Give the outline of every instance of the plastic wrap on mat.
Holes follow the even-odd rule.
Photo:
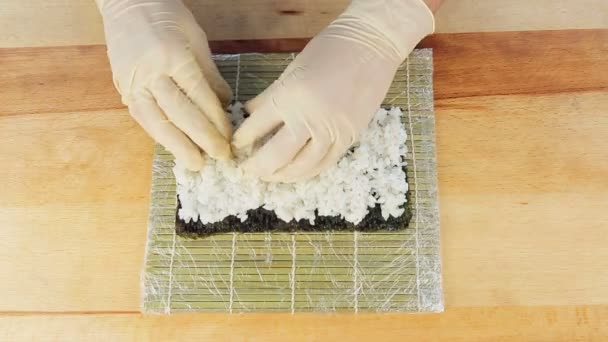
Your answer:
[[[432,50],[415,50],[399,69],[383,105],[402,107],[408,134],[407,176],[410,189],[409,205],[412,215],[408,228],[398,231],[354,232],[226,233],[195,239],[180,236],[175,233],[177,200],[175,180],[172,173],[173,157],[161,147],[156,145],[154,158],[150,214],[143,280],[143,311],[149,313],[165,313],[197,311],[239,312],[250,311],[271,311],[300,312],[308,311],[393,312],[435,312],[443,310],[441,283],[439,219],[438,212],[432,82]],[[233,88],[236,100],[244,102],[258,94],[276,79],[293,58],[295,54],[244,54],[215,56],[222,73]]]

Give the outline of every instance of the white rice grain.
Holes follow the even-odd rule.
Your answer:
[[[219,161],[208,158],[204,167],[200,172],[190,172],[178,164],[173,168],[177,183],[177,192],[182,206],[179,212],[179,217],[187,222],[200,219],[203,224],[218,222],[231,215],[237,216],[244,222],[247,218],[247,211],[261,207],[274,211],[279,218],[286,222],[303,219],[309,220],[313,225],[316,211],[323,216],[339,216],[352,223],[357,224],[368,214],[369,210],[379,204],[384,218],[401,216],[404,211],[408,186],[403,168],[407,151],[406,143],[406,130],[402,119],[402,111],[396,106],[389,110],[379,109],[368,128],[361,136],[358,144],[341,159],[336,166],[309,180],[293,183],[268,183],[244,173],[235,161]],[[232,107],[232,120],[236,126],[243,120],[242,105],[238,103]]]

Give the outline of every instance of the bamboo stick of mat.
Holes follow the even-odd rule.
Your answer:
[[[407,176],[410,189],[409,205],[413,217],[405,230],[368,232],[224,233],[197,239],[183,237],[175,234],[175,218],[177,202],[175,180],[172,173],[173,157],[159,145],[155,146],[150,214],[143,282],[143,312],[164,313],[197,311],[220,312],[274,311],[299,312],[319,311],[382,312],[434,312],[443,310],[439,245],[439,230],[435,157],[432,75],[432,51],[426,49],[414,51],[399,69],[383,105],[402,107],[408,135]],[[257,95],[276,79],[293,58],[295,54],[244,54],[216,56],[216,61],[223,75],[234,90],[235,99],[244,102]]]

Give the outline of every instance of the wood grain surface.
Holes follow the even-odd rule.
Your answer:
[[[184,0],[212,40],[265,39],[310,37],[317,33],[340,13],[347,5],[350,0],[310,0],[306,1],[292,0]],[[608,28],[608,3],[604,0],[484,0],[446,0],[443,7],[436,15],[436,31],[440,33],[578,29]],[[0,47],[57,46],[103,44],[104,40],[101,20],[93,0],[4,0],[0,13]]]
[[[441,314],[324,315],[306,314],[252,314],[238,315],[204,314],[183,314],[171,316],[144,316],[137,314],[40,315],[17,315],[0,317],[0,328],[7,340],[42,341],[243,341],[411,341],[485,342],[490,341],[604,341],[608,338],[608,326],[599,322],[608,316],[608,307],[602,306],[531,307],[516,306],[495,308],[453,308]]]
[[[287,335],[309,340],[341,337],[364,340],[368,338],[466,341],[485,340],[607,340],[606,322],[608,318],[608,245],[605,233],[608,222],[608,184],[605,180],[608,169],[608,73],[603,72],[608,64],[608,29],[525,33],[438,34],[422,44],[434,48],[438,163],[446,313],[439,315],[382,315],[360,316],[332,315],[188,315],[169,317],[139,316],[139,276],[143,259],[148,205],[152,142],[129,117],[113,90],[103,47],[67,47],[0,50],[0,179],[4,180],[0,198],[0,312],[0,334],[8,340],[99,339],[110,340],[204,338],[217,340],[229,333],[235,340],[283,340]],[[295,46],[295,41],[276,46]]]

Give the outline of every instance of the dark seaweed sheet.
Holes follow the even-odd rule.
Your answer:
[[[186,223],[176,214],[176,230],[179,235],[194,238],[212,235],[217,233],[238,232],[289,232],[300,231],[304,232],[319,231],[356,231],[368,232],[382,230],[401,230],[407,228],[411,217],[411,211],[408,191],[404,214],[398,218],[390,217],[387,221],[382,217],[380,206],[371,209],[366,217],[359,224],[355,225],[339,217],[319,216],[315,219],[315,224],[311,225],[308,220],[292,221],[287,223],[278,218],[273,212],[262,208],[248,211],[248,219],[244,222],[234,216],[230,216],[220,222],[204,224],[199,221]],[[182,206],[178,199],[178,210]]]

